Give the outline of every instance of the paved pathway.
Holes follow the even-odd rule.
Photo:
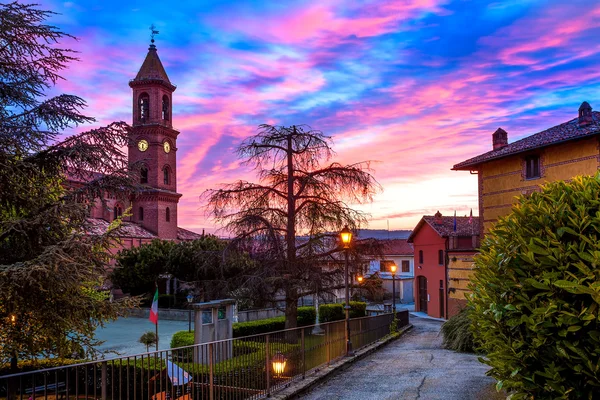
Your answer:
[[[415,327],[400,338],[354,364],[318,386],[300,398],[314,400],[352,399],[369,400],[383,399],[456,400],[481,399],[491,400],[505,398],[495,393],[493,379],[484,375],[488,367],[480,363],[475,355],[458,353],[441,348],[440,321],[430,320],[411,316],[411,322]]]

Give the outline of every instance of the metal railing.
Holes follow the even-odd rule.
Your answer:
[[[320,329],[311,326],[161,351],[151,352],[138,355],[65,366],[10,375],[0,376],[0,399],[149,399],[153,400],[230,399],[257,399],[266,397],[292,382],[303,378],[310,372],[331,362],[345,354],[344,320],[320,324]],[[392,313],[377,316],[358,318],[350,320],[351,340],[356,350],[389,335]],[[397,312],[399,328],[408,324],[408,311]]]

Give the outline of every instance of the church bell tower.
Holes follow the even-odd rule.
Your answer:
[[[179,132],[172,127],[172,95],[176,88],[170,81],[158,56],[157,49],[153,38],[145,59],[136,77],[128,83],[133,91],[133,118],[128,151],[130,165],[142,166],[139,170],[139,182],[145,189],[137,194],[132,203],[132,220],[163,239],[177,239],[177,205],[181,194],[177,193],[176,164],[177,147],[176,142]]]

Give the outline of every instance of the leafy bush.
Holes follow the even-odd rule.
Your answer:
[[[326,304],[320,305],[319,310],[319,321],[323,323],[328,322],[336,321],[345,319],[345,315],[344,304],[338,303],[333,304]],[[357,318],[366,316],[366,302],[360,302],[350,301],[350,318]]]
[[[444,323],[441,328],[441,332],[443,335],[443,346],[448,349],[463,352],[474,352],[473,345],[473,335],[471,329],[471,320],[469,315],[470,309],[468,308],[462,308],[459,312]]]
[[[146,350],[148,353],[150,345],[157,344],[158,340],[156,333],[151,331],[148,331],[143,334],[142,335],[139,340],[140,343],[145,345],[146,346]]]
[[[194,343],[194,331],[190,332],[186,331],[179,331],[174,334],[171,341],[170,346],[172,348],[176,348],[193,345]]]
[[[540,192],[520,199],[509,215],[499,221],[483,241],[470,288],[473,292],[470,304],[473,308],[472,320],[475,343],[487,356],[484,362],[492,367],[489,374],[498,380],[498,385],[514,393],[512,400],[533,398],[592,399],[600,390],[600,369],[597,364],[600,354],[600,226],[600,175],[593,177],[576,177],[570,183],[556,182],[545,185]]]

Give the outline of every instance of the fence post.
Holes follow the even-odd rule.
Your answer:
[[[209,353],[209,398],[210,400],[214,400],[214,372],[213,367],[214,369],[213,360],[213,343],[211,342],[208,347]]]
[[[302,363],[302,377],[304,380],[305,376],[306,368],[305,362],[306,364],[306,359],[305,340],[305,329],[301,327],[301,343]]]
[[[103,360],[101,370],[101,398],[102,400],[106,400],[107,398],[107,362]]]
[[[270,339],[269,341],[270,336],[271,335],[267,334],[265,340],[265,362],[266,362],[265,366],[266,376],[266,393],[267,397],[270,397],[270,352],[269,345]]]
[[[326,336],[325,334],[326,342],[326,346],[327,362],[327,366],[331,365],[330,364],[331,357],[330,348],[331,339],[330,334],[330,325],[329,322],[326,326]]]

